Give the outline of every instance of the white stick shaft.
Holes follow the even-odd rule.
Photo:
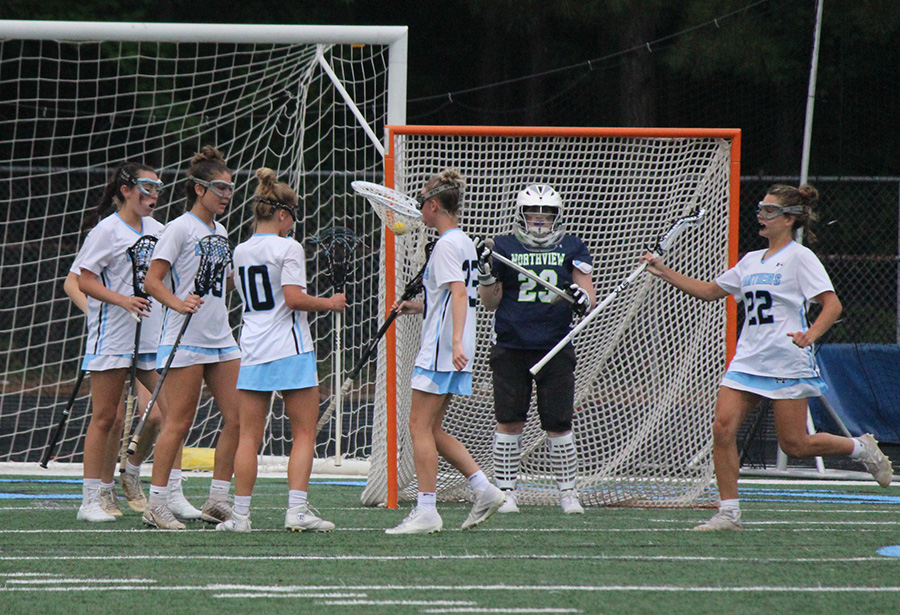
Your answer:
[[[500,262],[524,275],[534,281],[543,286],[563,299],[570,303],[574,303],[574,298],[564,291],[555,285],[543,279],[532,272],[516,264],[507,258],[494,252],[492,256]]]
[[[573,338],[582,330],[605,308],[610,304],[619,293],[633,282],[647,267],[647,263],[642,263],[623,281],[601,302],[587,315],[537,363],[529,369],[532,375],[536,376],[547,363],[566,346],[570,343]]]
[[[335,312],[335,371],[334,375],[335,417],[335,451],[334,466],[341,466],[342,417],[342,355],[341,341],[342,333],[342,316],[340,312]]]

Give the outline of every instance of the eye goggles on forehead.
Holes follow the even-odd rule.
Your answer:
[[[216,195],[222,198],[231,197],[234,192],[234,183],[223,181],[225,180],[214,180],[209,182],[201,180],[192,176],[188,176],[188,178],[198,184],[212,191]]]
[[[762,217],[765,220],[771,220],[785,214],[798,215],[802,214],[804,209],[802,205],[787,206],[783,206],[776,204],[763,202],[759,202],[757,208],[757,215]]]
[[[459,188],[459,184],[454,182],[440,185],[427,192],[420,194],[415,197],[417,209],[421,211],[423,208],[426,201],[445,191]]]

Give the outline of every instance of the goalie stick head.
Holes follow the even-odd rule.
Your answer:
[[[366,198],[370,205],[375,211],[384,225],[396,232],[402,228],[402,235],[409,230],[421,229],[421,212],[417,209],[417,200],[398,191],[375,183],[363,181],[355,181],[350,184],[354,191]]]
[[[141,237],[130,247],[125,251],[132,264],[132,278],[134,295],[139,297],[148,298],[144,290],[144,283],[146,275],[157,240],[155,236],[147,235]]]
[[[563,205],[560,195],[549,185],[535,184],[527,187],[518,193],[516,201],[516,209],[515,232],[517,237],[525,247],[538,251],[549,250],[559,244],[564,234],[562,221]]]
[[[198,248],[200,255],[200,264],[194,280],[195,294],[201,297],[213,290],[222,289],[224,272],[226,268],[232,263],[233,246],[227,237],[213,234],[200,239],[198,243]]]

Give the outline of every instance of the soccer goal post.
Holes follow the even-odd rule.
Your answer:
[[[3,291],[0,295],[0,462],[38,462],[74,386],[83,351],[85,319],[66,297],[62,284],[84,237],[82,226],[94,208],[114,167],[132,159],[155,167],[168,188],[154,215],[164,223],[185,211],[183,184],[189,159],[207,143],[223,150],[237,186],[231,207],[220,219],[236,244],[251,233],[251,202],[258,167],[268,166],[300,193],[303,216],[295,227],[298,241],[332,226],[346,226],[365,240],[352,257],[347,283],[348,306],[340,332],[328,312],[310,316],[316,342],[322,404],[326,406],[340,377],[332,366],[352,364],[379,319],[378,297],[381,226],[376,214],[355,198],[349,184],[356,179],[382,182],[385,125],[405,123],[407,38],[406,26],[302,26],[0,21],[0,210],[0,269]],[[333,455],[337,432],[346,457],[369,458],[372,404],[367,401],[375,369],[361,377],[344,412],[340,431],[333,423],[325,427],[316,448],[320,459]],[[78,395],[55,456],[58,462],[81,462],[83,436],[89,417],[87,385]],[[276,399],[262,453],[268,459],[280,459],[290,451],[290,431],[280,401]],[[187,446],[213,447],[220,420],[205,392]],[[332,295],[322,256],[309,245],[307,269],[310,294]],[[239,300],[230,298],[232,326],[239,324]],[[333,349],[344,348],[343,360],[338,362]]]
[[[739,130],[449,127],[389,126],[386,176],[394,188],[409,193],[419,190],[427,179],[444,168],[457,168],[466,180],[460,224],[465,232],[489,237],[513,232],[516,193],[530,183],[549,183],[563,196],[565,229],[584,240],[594,258],[593,281],[601,300],[637,267],[639,259],[675,221],[701,207],[707,211],[701,226],[684,232],[665,258],[675,268],[698,278],[711,279],[737,260],[737,214],[739,187],[740,134]],[[575,433],[579,459],[577,486],[584,503],[592,505],[693,506],[712,504],[711,434],[714,399],[735,335],[735,306],[732,301],[708,303],[693,299],[646,273],[627,288],[574,339],[577,352]],[[369,504],[416,500],[416,485],[408,423],[411,372],[419,344],[420,322],[406,317],[385,344],[379,363],[377,405],[387,407],[386,415],[375,414],[372,463],[362,502]],[[479,308],[472,397],[454,396],[443,426],[465,444],[481,467],[491,477],[494,422],[491,375],[487,364],[492,328],[492,313]],[[518,502],[529,504],[554,504],[558,495],[544,435],[533,410],[524,431]],[[396,277],[388,278],[382,305],[390,305],[409,273],[422,264],[416,241],[396,239]],[[470,499],[465,478],[442,460],[438,480],[439,499]]]

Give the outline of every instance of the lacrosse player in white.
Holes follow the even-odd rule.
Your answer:
[[[168,402],[168,411],[164,412],[162,429],[156,444],[148,506],[144,513],[143,523],[161,529],[185,529],[184,525],[167,505],[170,492],[169,481],[175,458],[192,425],[204,380],[212,394],[224,421],[216,446],[213,476],[208,497],[199,514],[193,507],[179,512],[178,517],[188,520],[198,518],[216,524],[230,518],[231,508],[228,502],[235,453],[239,435],[238,411],[235,390],[239,366],[240,350],[235,341],[228,320],[225,293],[234,288],[230,269],[226,269],[221,279],[215,280],[209,294],[202,299],[194,293],[194,280],[200,264],[198,241],[211,234],[227,237],[227,230],[214,218],[223,213],[231,202],[234,190],[231,173],[221,153],[212,146],[205,146],[192,160],[186,183],[186,196],[190,210],[166,225],[156,246],[145,283],[146,291],[167,308],[156,366],[162,369],[172,349],[187,313],[196,314],[184,334],[163,385]]]
[[[347,304],[342,292],[326,298],[308,295],[304,249],[296,240],[287,237],[297,220],[298,196],[288,185],[277,181],[274,170],[263,168],[256,172],[259,183],[253,202],[255,233],[234,252],[234,267],[237,274],[236,286],[243,302],[241,341],[242,358],[237,386],[240,403],[240,439],[234,465],[235,493],[232,517],[216,525],[219,531],[250,532],[250,503],[258,469],[258,453],[263,439],[273,391],[280,391],[291,426],[292,446],[288,464],[288,502],[284,528],[293,531],[331,531],[336,526],[313,513],[308,502],[309,480],[313,464],[319,403],[318,381],[314,348],[307,317],[307,312],[320,311],[342,312]]]
[[[463,444],[443,429],[442,421],[453,394],[472,395],[472,360],[475,350],[475,316],[477,277],[477,256],[473,243],[459,228],[458,219],[463,183],[458,172],[446,170],[428,180],[418,198],[423,224],[438,231],[439,238],[434,247],[424,274],[425,303],[406,301],[393,306],[400,314],[425,313],[420,346],[412,378],[412,395],[409,424],[413,445],[418,490],[417,505],[399,525],[385,532],[391,534],[434,533],[442,530],[443,522],[436,508],[436,488],[439,454],[466,477],[475,494],[475,502],[461,529],[475,527],[493,515],[504,501],[503,493],[489,481]]]
[[[719,511],[708,521],[693,528],[706,531],[743,529],[738,496],[739,459],[736,438],[741,423],[762,397],[771,399],[779,445],[787,455],[798,458],[831,455],[846,455],[861,462],[883,488],[893,479],[890,461],[880,450],[871,434],[850,438],[825,433],[807,434],[807,398],[821,396],[827,387],[819,374],[811,346],[834,324],[843,309],[824,268],[814,253],[794,240],[799,230],[807,228],[814,218],[813,207],[818,198],[817,190],[806,183],[798,188],[782,185],[772,186],[758,205],[757,214],[760,235],[768,240],[768,248],[747,253],[736,266],[722,274],[713,282],[697,280],[675,272],[649,253],[643,257],[648,271],[690,295],[706,301],[721,299],[732,293],[744,306],[745,318],[735,355],[728,367],[718,393],[713,430],[713,455],[719,498]],[[809,301],[821,304],[821,312],[812,324],[807,323],[806,308]]]

